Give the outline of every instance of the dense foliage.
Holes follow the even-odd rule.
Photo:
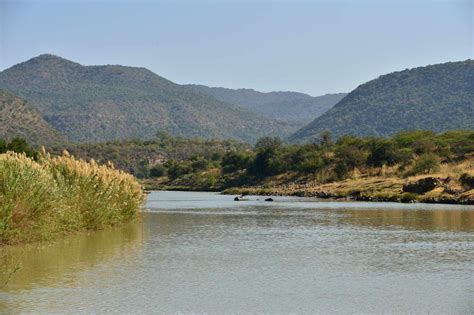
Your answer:
[[[407,70],[384,75],[360,86],[350,93],[331,109],[300,130],[290,137],[292,141],[311,141],[325,130],[329,130],[336,137],[348,134],[363,136],[389,136],[401,131],[425,129],[440,132],[457,129],[474,129],[474,61],[468,60],[463,62],[452,62]]]
[[[201,180],[201,189],[204,182],[199,176],[208,178],[212,174],[215,188],[224,188],[236,185],[253,184],[263,181],[267,178],[281,174],[293,174],[298,177],[312,176],[322,183],[326,183],[341,180],[350,177],[355,170],[377,170],[381,172],[384,167],[396,167],[397,176],[402,177],[436,172],[443,163],[457,162],[472,158],[474,154],[474,131],[452,131],[440,134],[436,134],[430,131],[401,132],[390,138],[345,136],[333,141],[331,135],[327,133],[323,134],[319,140],[313,144],[291,145],[285,145],[277,138],[266,137],[259,140],[253,149],[230,150],[218,161],[195,155],[188,159],[169,161],[163,164],[159,176],[168,174],[170,181],[184,186],[187,180],[192,187],[194,180]]]
[[[60,135],[57,131],[46,122],[39,113],[35,110],[24,100],[16,96],[1,90],[0,91],[0,138],[9,139],[16,137],[20,137],[28,139],[29,142],[35,145],[51,145],[65,142],[64,137]]]
[[[96,229],[129,221],[136,217],[143,200],[143,195],[141,187],[132,176],[106,165],[100,166],[93,161],[89,162],[78,160],[66,154],[62,156],[52,157],[44,153],[39,155],[35,161],[23,154],[8,152],[0,155],[0,244],[40,240],[46,239],[69,232],[87,229]]]
[[[70,141],[94,142],[124,139],[151,139],[160,129],[175,135],[190,137],[229,138],[253,142],[263,135],[270,134],[287,135],[290,131],[289,125],[261,116],[253,112],[232,106],[206,94],[196,92],[188,87],[176,84],[157,75],[147,69],[115,65],[97,66],[85,66],[51,55],[42,55],[0,72],[0,87],[22,97],[31,103],[41,114],[48,123],[68,137]]]
[[[38,152],[31,147],[24,138],[16,137],[9,141],[0,138],[0,155],[9,151],[18,153],[22,153],[26,155],[28,157],[37,158],[38,154]]]
[[[252,89],[234,89],[210,87],[199,85],[190,85],[188,86],[198,92],[210,95],[224,102],[232,104],[261,114],[267,117],[282,121],[288,122],[299,128],[307,124],[312,120],[318,117],[331,108],[344,97],[347,93],[327,94],[322,96],[314,97],[306,94],[294,92],[274,92],[264,93],[256,91]]]
[[[203,160],[207,161],[209,165],[216,165],[226,153],[231,151],[242,150],[250,147],[246,144],[231,140],[225,140],[194,138],[188,139],[172,136],[164,132],[159,132],[153,139],[144,140],[117,141],[95,144],[71,144],[52,147],[51,151],[56,154],[60,154],[65,148],[74,156],[86,159],[92,158],[101,163],[106,163],[111,160],[117,168],[128,172],[139,178],[160,177],[164,172],[164,168],[163,164],[169,165],[173,165],[174,161],[190,160],[189,165],[194,160]],[[196,168],[197,166],[198,162],[194,162]]]

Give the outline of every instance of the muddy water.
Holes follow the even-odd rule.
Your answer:
[[[176,313],[317,313],[440,313],[461,314],[474,313],[474,207],[462,206],[348,202],[322,202],[312,199],[276,197],[274,203],[266,203],[257,196],[246,202],[233,202],[232,197],[209,193],[153,192],[149,197],[142,222],[94,233],[77,235],[49,244],[16,247],[10,250],[11,260],[22,267],[0,291],[0,312],[91,313],[117,312]]]

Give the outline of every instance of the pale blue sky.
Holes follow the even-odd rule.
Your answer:
[[[83,64],[119,64],[145,67],[177,83],[196,83],[234,88],[246,87],[263,91],[282,90],[300,91],[315,95],[352,90],[360,84],[386,73],[412,67],[449,61],[474,59],[473,1],[388,1],[182,1],[0,1],[0,70],[43,53],[52,53]]]

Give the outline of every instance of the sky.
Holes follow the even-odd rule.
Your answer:
[[[474,0],[444,1],[409,0],[347,1],[262,1],[232,1],[226,0],[216,1],[127,1],[123,0],[83,1],[44,1],[0,0],[0,70],[44,53],[51,53],[85,65],[116,64],[145,67],[160,75],[177,83],[192,83],[233,88],[251,88],[261,91],[297,91],[316,96],[328,93],[348,92],[365,82],[386,73],[429,64],[474,59]]]

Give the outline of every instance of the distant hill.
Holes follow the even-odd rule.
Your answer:
[[[290,141],[308,141],[313,139],[325,130],[331,131],[333,135],[337,137],[345,134],[387,136],[403,130],[411,130],[422,129],[440,132],[455,129],[474,129],[474,61],[469,60],[461,62],[451,62],[406,70],[385,75],[361,85],[350,93],[331,109],[291,136]]]
[[[43,119],[39,113],[31,107],[29,105],[26,101],[14,95],[1,90],[0,91],[0,138],[9,140],[15,137],[21,137],[28,140],[29,143],[36,145],[47,145],[60,144],[65,142],[65,138],[62,136]]]
[[[94,66],[86,66],[52,55],[41,55],[0,72],[0,87],[22,97],[31,102],[42,115],[46,121],[73,141],[84,142],[96,142],[112,140],[139,138],[144,139],[151,138],[159,131],[165,131],[175,135],[188,137],[221,138],[231,138],[252,142],[265,135],[274,135],[285,136],[295,129],[287,124],[257,115],[253,112],[232,106],[204,93],[199,93],[188,87],[176,84],[144,68],[128,67],[116,65]]]
[[[273,119],[285,121],[297,126],[301,127],[308,123],[313,119],[318,117],[331,108],[344,97],[347,93],[327,94],[322,96],[314,97],[303,93],[291,92],[271,92],[265,93],[256,91],[252,89],[232,89],[217,87],[209,87],[201,85],[189,85],[189,87],[195,90],[212,96],[222,101],[233,104],[245,109],[253,111]]]

